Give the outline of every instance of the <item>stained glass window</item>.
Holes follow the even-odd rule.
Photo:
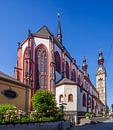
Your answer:
[[[76,72],[74,68],[73,70],[73,81],[77,82],[76,81]]]
[[[60,73],[61,71],[61,63],[60,56],[57,50],[54,55],[55,55],[55,59],[56,71]]]
[[[45,47],[41,46],[37,48],[39,49],[36,50],[36,70],[37,84],[37,88],[42,88],[43,89],[47,88],[47,53]]]
[[[74,68],[71,72],[71,80],[75,81],[76,83],[76,72]]]
[[[69,80],[69,65],[67,61],[66,62],[66,76]]]

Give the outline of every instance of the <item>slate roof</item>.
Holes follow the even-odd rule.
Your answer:
[[[48,36],[53,35],[51,31],[49,30],[47,26],[43,25],[45,26],[43,26],[35,33],[42,36]]]
[[[71,85],[75,85],[77,84],[73,81],[69,79],[65,78],[63,78],[63,79],[59,81],[56,85],[57,86],[58,86],[65,84]]]

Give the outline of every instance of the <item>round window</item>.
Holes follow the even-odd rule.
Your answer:
[[[11,90],[4,90],[3,95],[4,93],[4,96],[8,97],[6,98],[11,98],[12,99],[17,97],[17,93],[15,91]]]

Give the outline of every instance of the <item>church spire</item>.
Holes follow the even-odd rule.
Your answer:
[[[58,40],[62,43],[62,36],[61,27],[60,20],[60,16],[58,12],[58,25],[57,32],[57,36]]]
[[[85,76],[89,77],[89,75],[87,71],[88,66],[87,63],[85,56],[84,55],[83,61],[82,68],[84,75]]]
[[[83,60],[82,69],[84,72],[87,72],[87,67],[86,58],[84,56]]]
[[[98,64],[99,66],[103,66],[104,62],[104,59],[102,50],[100,49],[99,53]]]

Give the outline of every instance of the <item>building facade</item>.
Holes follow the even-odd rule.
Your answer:
[[[18,47],[17,62],[14,71],[15,78],[23,83],[32,87],[32,96],[36,91],[38,89],[46,89],[53,92],[56,96],[56,100],[58,104],[58,105],[63,102],[64,102],[68,105],[65,106],[65,111],[66,111],[68,115],[72,115],[74,118],[76,121],[78,116],[82,116],[87,112],[92,112],[96,114],[94,115],[102,114],[104,105],[104,100],[106,99],[102,99],[100,94],[100,90],[96,89],[90,80],[89,73],[88,75],[87,69],[87,65],[85,57],[83,60],[82,71],[75,62],[77,61],[72,58],[70,54],[64,46],[62,42],[62,35],[60,22],[60,18],[58,15],[58,22],[57,37],[52,34],[49,29],[45,26],[44,26],[35,33],[31,33],[31,31],[29,31],[28,36]],[[98,72],[97,74],[97,81],[98,79]],[[106,75],[103,80],[105,81]],[[103,82],[104,86],[106,82]],[[102,87],[100,88],[104,88],[106,87]]]
[[[18,109],[28,112],[31,110],[31,91],[32,93],[31,87],[24,84],[14,78],[10,77],[12,76],[7,75],[0,71],[0,104],[11,104],[15,105]]]

